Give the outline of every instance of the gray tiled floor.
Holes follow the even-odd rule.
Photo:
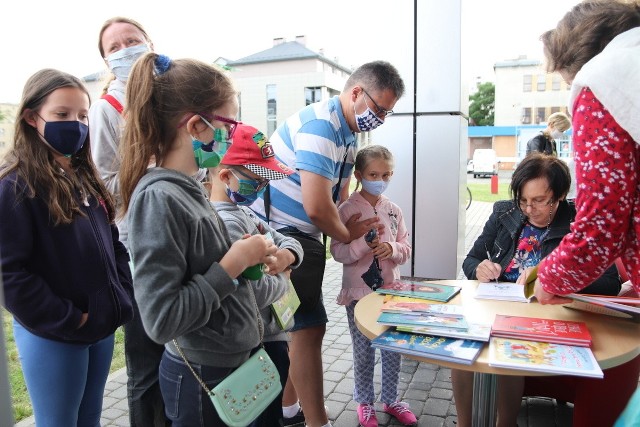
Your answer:
[[[353,386],[352,354],[346,317],[344,308],[334,302],[341,285],[341,264],[329,260],[324,279],[324,295],[329,321],[323,344],[324,388],[328,413],[335,427],[358,426],[356,406],[351,397]],[[445,426],[452,427],[456,425],[456,413],[452,398],[452,392],[449,369],[436,365],[421,363],[404,358],[400,382],[400,396],[408,403],[419,418],[419,426]],[[552,399],[530,399],[524,399],[518,422],[519,427],[571,426],[572,410],[570,405],[556,405]],[[126,398],[126,371],[121,369],[110,376],[105,391],[102,419],[101,423],[105,426],[129,426],[128,413]],[[465,243],[467,250],[480,232],[491,211],[491,203],[473,202],[467,214]],[[383,412],[379,411],[378,416],[380,426],[397,426],[398,424]],[[18,427],[34,427],[33,417],[19,422]],[[379,383],[379,373],[375,379]]]

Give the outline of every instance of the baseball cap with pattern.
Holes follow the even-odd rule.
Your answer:
[[[228,165],[243,166],[264,179],[273,180],[284,179],[295,171],[276,159],[274,151],[266,136],[259,130],[251,126],[241,123],[238,124],[234,134],[232,143],[222,159],[221,164]]]

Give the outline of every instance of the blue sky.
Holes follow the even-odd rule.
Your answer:
[[[69,0],[61,3],[42,0],[12,2],[11,8],[3,8],[3,24],[0,28],[1,51],[3,70],[0,85],[0,102],[18,102],[25,80],[37,70],[48,67],[57,68],[81,77],[105,69],[97,48],[98,31],[105,20],[116,15],[128,16],[141,22],[153,39],[157,51],[176,57],[192,57],[211,62],[220,56],[235,59],[272,47],[273,38],[282,37],[292,41],[297,35],[306,35],[308,47],[316,51],[323,47],[326,57],[337,57],[345,66],[356,66],[373,59],[384,59],[384,49],[395,49],[394,23],[384,21],[385,8],[393,7],[394,1],[413,1],[409,0],[370,0],[366,2],[343,0],[326,0],[315,2],[296,0],[236,0],[231,2],[186,0],[168,3],[148,0],[114,0],[89,4],[85,1]],[[484,81],[491,80],[495,62],[516,57],[521,54],[541,58],[541,45],[538,38],[542,32],[552,27],[577,0],[540,0],[525,3],[515,0],[463,0],[463,53],[469,66],[467,78],[470,83],[478,76]]]

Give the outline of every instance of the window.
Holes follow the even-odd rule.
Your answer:
[[[522,111],[522,118],[521,120],[523,124],[530,124],[531,122],[531,108],[523,108]]]
[[[546,89],[546,75],[542,74],[537,76],[537,91],[545,91]]]
[[[322,98],[322,88],[320,87],[308,87],[306,88],[305,89],[305,105],[309,105],[316,102],[320,101]]]
[[[523,78],[523,91],[526,92],[531,92],[532,88],[532,76],[530,75],[524,75]]]
[[[560,112],[560,107],[551,107],[550,112],[550,114],[554,114],[555,113]]]
[[[266,85],[267,111],[267,133],[269,138],[274,132],[277,126],[277,110],[276,89],[276,85]]]
[[[545,121],[545,108],[536,108],[536,124],[539,124]]]
[[[552,76],[552,89],[553,91],[557,91],[561,90],[561,86],[562,78],[556,73],[555,72]]]

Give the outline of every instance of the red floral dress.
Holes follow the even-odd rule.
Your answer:
[[[580,290],[597,278],[614,262],[617,257],[621,257],[636,290],[640,292],[640,147],[624,129],[620,127],[608,111],[588,88],[584,88],[576,99],[573,114],[573,136],[575,156],[577,191],[575,222],[571,226],[571,232],[565,236],[559,246],[540,263],[538,273],[542,287],[546,292],[562,295]]]

